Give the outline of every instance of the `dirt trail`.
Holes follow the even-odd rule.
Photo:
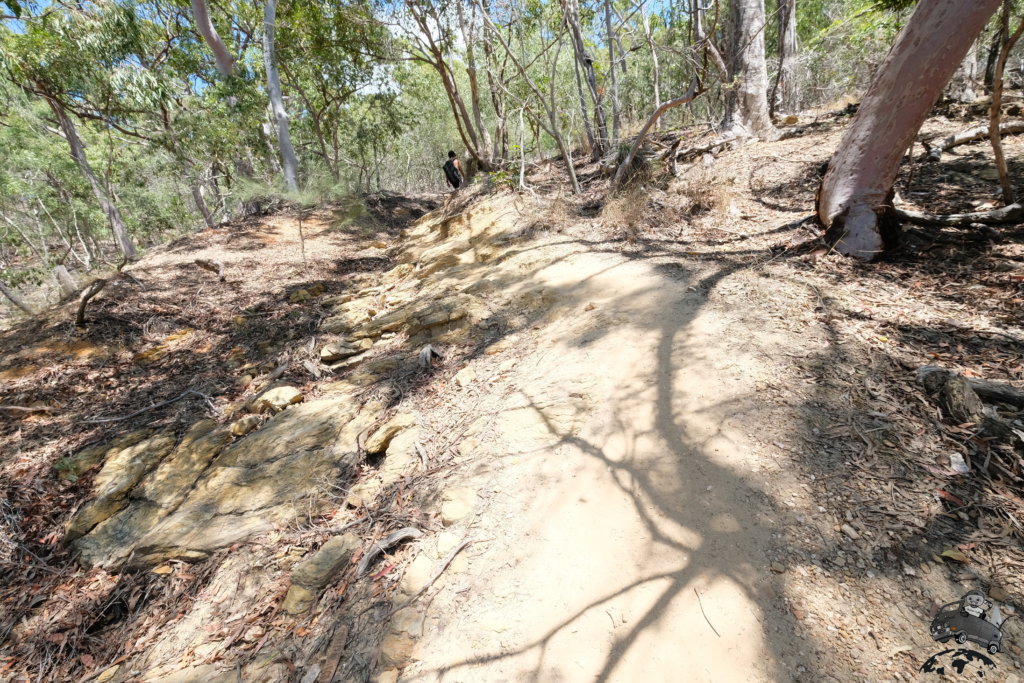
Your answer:
[[[757,398],[756,381],[777,371],[770,352],[799,340],[770,324],[753,327],[742,316],[766,317],[707,295],[709,287],[732,278],[751,278],[693,264],[636,262],[617,254],[579,253],[566,257],[553,247],[541,249],[532,283],[545,287],[554,303],[534,341],[535,348],[496,389],[505,394],[475,458],[470,483],[488,499],[468,536],[492,539],[472,562],[471,576],[437,597],[420,650],[423,661],[406,670],[402,680],[680,680],[781,680],[798,665],[789,619],[778,600],[778,577],[769,570],[781,503],[765,485],[766,474],[779,483],[791,473],[756,454],[754,432],[762,445],[772,432],[789,432],[793,416],[777,416]]]
[[[927,632],[935,610],[971,589],[983,590],[1010,611],[1024,589],[1012,489],[988,492],[978,470],[987,443],[967,444],[964,427],[944,424],[913,370],[933,362],[1012,384],[1021,380],[1013,305],[1004,282],[1024,256],[1012,238],[966,268],[944,253],[865,268],[824,256],[777,258],[779,242],[807,239],[797,190],[811,186],[828,145],[819,135],[728,154],[712,178],[705,169],[595,211],[596,198],[530,197],[476,185],[427,214],[435,200],[383,197],[367,212],[356,205],[306,214],[302,239],[295,214],[200,234],[152,253],[92,305],[90,328],[73,330],[66,311],[1,337],[0,376],[11,401],[54,409],[3,426],[2,513],[0,560],[35,558],[0,595],[0,678],[211,683],[301,681],[808,681],[918,680],[921,665],[941,648]],[[1009,621],[994,680],[1019,683],[1024,628]],[[376,542],[407,526],[421,534],[355,570]],[[231,277],[222,287],[192,265],[196,257],[223,259]],[[689,200],[714,186],[723,201],[696,218]],[[266,413],[255,401],[265,389],[291,391]],[[952,472],[950,452],[975,458],[970,476]],[[160,405],[189,388],[205,398]],[[983,304],[994,292],[1003,294],[1002,310]],[[427,342],[443,357],[423,364]],[[90,424],[94,416],[129,416]],[[745,176],[751,193],[733,188]]]

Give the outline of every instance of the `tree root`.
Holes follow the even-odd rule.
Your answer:
[[[1016,223],[1024,220],[1024,205],[1018,202],[992,211],[974,212],[959,214],[934,214],[903,209],[895,208],[891,210],[892,215],[902,221],[918,225],[941,226],[961,226],[973,224],[998,225]]]

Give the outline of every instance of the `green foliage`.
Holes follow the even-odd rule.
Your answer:
[[[10,283],[40,281],[61,257],[69,267],[83,269],[114,257],[110,227],[91,186],[72,158],[48,99],[69,112],[102,188],[117,204],[133,239],[149,245],[204,225],[192,195],[199,188],[216,220],[238,215],[246,205],[283,200],[303,207],[385,189],[407,192],[444,190],[441,166],[449,148],[467,160],[470,135],[452,112],[462,108],[492,139],[476,143],[481,151],[505,157],[533,159],[556,152],[552,124],[569,142],[586,140],[584,123],[594,107],[585,92],[582,104],[573,50],[567,38],[561,4],[552,0],[511,0],[485,3],[491,21],[513,54],[509,56],[479,16],[479,4],[415,0],[384,4],[375,0],[281,2],[275,48],[303,185],[299,193],[282,192],[275,130],[268,111],[262,40],[262,1],[210,3],[211,19],[236,61],[232,76],[221,76],[184,0],[0,0],[0,211],[0,272]],[[635,1],[612,0],[614,35],[607,35],[604,0],[580,0],[580,22],[586,50],[593,60],[603,109],[610,115],[610,42],[616,48],[619,97],[624,131],[634,130],[652,112],[655,55],[659,64],[662,102],[683,92],[698,69],[710,91],[691,105],[671,110],[662,121],[666,127],[721,120],[724,89],[703,54],[693,46],[693,20],[688,3],[645,2],[653,54]],[[800,71],[807,106],[820,104],[861,87],[909,14],[912,0],[797,0]],[[728,3],[709,1],[703,26],[727,56]],[[517,174],[509,169],[489,173],[486,182],[497,187],[516,186]],[[766,33],[770,53],[776,50],[774,3],[768,2]],[[450,101],[439,77],[442,72],[462,101]],[[519,59],[535,91],[512,63]],[[471,56],[476,65],[476,83],[470,83]],[[550,121],[545,107],[555,102]]]

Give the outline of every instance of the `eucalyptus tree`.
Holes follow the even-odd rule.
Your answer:
[[[989,19],[999,7],[1001,0],[980,0],[966,4],[955,0],[936,0],[920,3],[881,65],[854,118],[844,134],[819,188],[817,212],[822,223],[830,229],[840,253],[867,260],[877,257],[885,247],[879,226],[903,156],[936,99]],[[943,50],[936,50],[934,45],[943,45]]]
[[[118,77],[131,81],[131,71],[119,69],[136,52],[141,38],[140,26],[132,9],[112,3],[97,3],[98,12],[74,6],[60,6],[60,11],[46,11],[27,18],[23,12],[22,31],[16,32],[6,25],[0,28],[0,57],[6,77],[25,92],[42,99],[52,111],[57,127],[54,132],[64,138],[71,156],[88,182],[95,198],[106,216],[118,247],[126,260],[137,258],[137,253],[111,189],[93,170],[75,119],[100,119],[123,134],[144,136],[125,120],[130,112],[116,100]],[[109,110],[117,111],[115,115],[106,115]]]
[[[439,4],[425,0],[404,0],[405,16],[399,18],[395,26],[405,30],[409,58],[429,65],[438,75],[452,111],[459,134],[468,152],[483,170],[492,170],[494,165],[486,131],[478,119],[467,106],[453,66],[453,56],[457,40],[455,26],[457,19],[454,3]]]
[[[731,35],[728,66],[730,83],[726,93],[726,109],[723,128],[727,134],[759,137],[765,139],[771,139],[777,134],[769,114],[767,94],[768,84],[765,50],[764,29],[766,24],[764,0],[731,0]]]
[[[374,16],[372,4],[366,2],[330,3],[315,2],[311,3],[289,3],[282,6],[276,49],[285,87],[301,102],[302,116],[294,120],[310,140],[303,155],[321,162],[335,182],[341,178],[343,165],[347,164],[347,143],[352,142],[350,106],[363,107],[358,101],[361,94],[385,94],[393,89],[390,63],[394,58],[389,32]],[[394,98],[382,97],[373,100],[375,108],[392,102]]]

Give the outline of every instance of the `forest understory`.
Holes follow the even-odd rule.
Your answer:
[[[612,199],[599,164],[576,164],[583,193],[565,193],[563,161],[550,160],[525,168],[526,193],[501,178],[483,179],[453,195],[371,195],[343,204],[277,213],[182,237],[124,268],[85,308],[86,325],[75,325],[76,300],[13,323],[0,337],[0,679],[14,681],[675,680],[685,658],[691,680],[917,680],[928,657],[948,647],[932,642],[927,627],[940,606],[978,588],[1008,614],[1024,609],[1024,425],[1012,389],[1024,396],[1024,226],[902,227],[897,246],[871,265],[838,256],[822,241],[813,196],[849,114],[802,114],[780,141],[723,145],[680,163],[676,174],[654,159]],[[895,185],[902,207],[938,214],[984,210],[999,196],[986,140],[951,149],[935,162],[916,144]],[[982,395],[986,418],[957,420],[946,389],[930,393],[918,374],[927,365],[1010,388],[1007,401]],[[347,546],[342,560],[296,604],[297,571],[333,538]],[[1007,620],[993,680],[1024,679],[1024,623]],[[933,112],[917,139],[937,139],[975,126],[986,112],[964,105]],[[238,479],[238,499],[212,496],[217,475],[265,470],[284,483]],[[191,477],[171,503],[154,493],[174,465]],[[1011,177],[1024,177],[1024,135],[1004,138]],[[139,467],[107,472],[107,466],[136,444],[153,445]],[[714,133],[691,129],[681,147],[701,147]],[[214,444],[202,463],[185,446],[202,438]],[[295,390],[279,405],[266,398],[280,386]],[[152,508],[161,511],[150,528],[135,523]],[[195,262],[222,263],[223,280]],[[655,135],[652,157],[672,142]]]

